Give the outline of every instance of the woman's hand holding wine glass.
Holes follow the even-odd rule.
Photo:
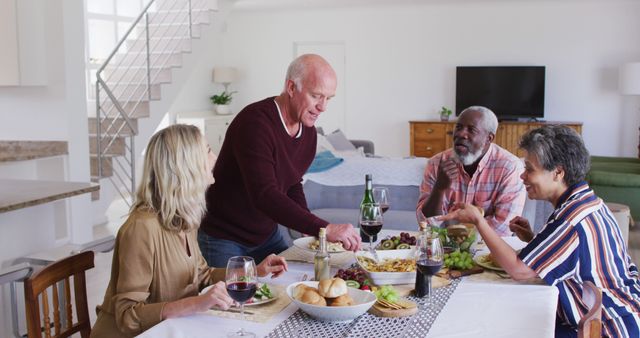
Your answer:
[[[206,311],[214,307],[219,308],[223,310],[227,310],[233,305],[234,301],[229,295],[226,290],[225,282],[219,281],[211,286],[207,291],[207,292],[199,296],[204,301],[200,302],[198,312]]]

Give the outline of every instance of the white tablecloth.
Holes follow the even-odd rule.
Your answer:
[[[556,287],[518,283],[511,280],[495,280],[476,277],[482,275],[474,275],[464,279],[458,286],[430,330],[428,337],[522,337],[541,338],[554,336],[555,320],[558,292]],[[293,303],[266,323],[258,323],[228,319],[207,315],[196,315],[166,320],[143,333],[140,337],[174,338],[225,337],[227,333],[235,331],[241,326],[261,337],[266,335],[298,309]],[[283,277],[273,280],[262,280],[270,283],[286,285],[299,280],[303,274],[313,275],[313,267],[309,264],[289,262],[289,270]],[[508,239],[508,243],[517,249],[524,244],[513,237]]]

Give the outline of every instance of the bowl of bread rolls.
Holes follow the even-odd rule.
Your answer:
[[[317,320],[335,322],[344,322],[353,320],[367,311],[376,302],[376,296],[370,292],[348,287],[343,279],[339,278],[332,278],[317,282],[315,281],[298,282],[290,284],[286,289],[287,294],[300,309]]]

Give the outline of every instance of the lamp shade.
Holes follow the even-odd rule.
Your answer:
[[[624,95],[640,95],[640,62],[634,62],[622,65],[619,70],[619,88],[620,92]]]
[[[226,84],[231,83],[235,80],[237,75],[237,71],[236,68],[230,67],[215,67],[213,70],[213,82]]]

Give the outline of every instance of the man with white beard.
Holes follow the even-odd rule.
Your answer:
[[[508,151],[493,143],[498,126],[498,121],[495,115],[490,109],[479,106],[473,106],[461,111],[453,135],[454,147],[433,156],[426,166],[420,190],[420,196],[417,206],[417,213],[428,217],[446,214],[450,207],[459,202],[472,204],[483,209],[486,221],[502,236],[511,235],[508,224],[511,219],[522,214],[526,195],[526,191],[520,177],[524,170],[522,161]]]

